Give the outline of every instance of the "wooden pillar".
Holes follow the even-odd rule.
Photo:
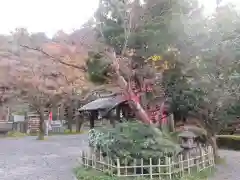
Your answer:
[[[120,116],[121,110],[121,105],[118,105],[116,108],[116,120],[120,122],[122,122],[122,120]]]
[[[110,121],[110,123],[114,128],[116,123],[115,120],[116,122],[116,117],[115,112],[114,114],[115,109],[113,109],[109,112],[108,117]]]
[[[90,129],[93,129],[95,124],[94,123],[95,119],[97,119],[98,113],[98,111],[96,110],[92,110],[90,113]]]

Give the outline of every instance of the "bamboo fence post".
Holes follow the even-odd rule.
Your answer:
[[[94,157],[94,165],[96,169],[97,167],[97,156],[95,152]]]
[[[181,174],[183,177],[184,173],[184,165],[183,156],[184,155],[180,154],[180,162]]]
[[[143,169],[144,171],[143,167],[144,165],[143,161],[143,158],[141,158],[141,176],[145,175],[144,174]]]
[[[120,161],[121,160],[117,159],[117,176],[119,176],[120,178],[121,174],[120,169],[121,171],[120,165]]]
[[[208,146],[207,149],[207,163],[210,168],[211,165],[211,157],[210,150],[210,146]]]
[[[100,167],[101,171],[104,171],[104,166],[102,162],[103,162],[103,158],[102,153],[103,155],[101,148],[100,151]]]
[[[213,147],[211,146],[210,145],[211,149],[210,147],[211,151],[212,162],[213,168],[215,166],[215,162],[214,155]]]
[[[136,159],[135,158],[133,162],[134,170],[134,175],[138,174],[137,173],[136,169],[137,163]]]
[[[84,165],[86,165],[86,152],[84,152],[83,155]]]
[[[127,159],[125,157],[124,163],[125,175],[126,177],[128,173],[128,171],[127,167],[128,169],[127,164]]]
[[[212,148],[213,147],[209,146],[209,150],[210,160],[210,165],[213,166],[214,166],[214,157],[212,151],[213,153]]]
[[[197,156],[196,159],[196,164],[197,172],[200,172],[199,167],[199,156]]]
[[[161,179],[161,159],[159,157],[158,162],[158,169],[159,175],[159,179]]]
[[[168,161],[169,171],[169,179],[172,180],[172,166],[171,159],[172,158],[168,157]]]
[[[113,163],[111,158],[110,160],[110,167],[111,175],[113,175]]]
[[[93,158],[94,160],[94,155],[92,153],[91,158],[91,166],[94,167],[94,163]]]
[[[190,159],[189,152],[187,152],[187,164],[188,174],[190,174],[191,173],[190,168]]]
[[[111,158],[110,160],[110,171],[112,177],[113,175],[113,163]]]
[[[152,158],[150,158],[149,161],[149,169],[150,179],[153,179],[152,172],[153,174],[152,169]]]
[[[169,173],[168,163],[168,159],[167,156],[165,156],[165,160],[164,167],[165,165],[164,170],[164,175],[168,175]]]
[[[89,164],[88,159],[88,153],[85,158],[86,162],[86,166],[89,167],[89,165],[88,162]]]
[[[80,151],[80,155],[81,163],[83,166],[83,161],[82,163],[83,159],[83,151]]]
[[[205,154],[202,148],[201,150],[202,154],[201,152],[202,157],[202,161],[203,169],[205,169]]]

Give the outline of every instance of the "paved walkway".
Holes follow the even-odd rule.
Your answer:
[[[8,139],[0,139],[0,180],[73,180],[75,179],[73,175],[72,170],[77,164],[77,159],[80,154],[80,150],[86,148],[87,142],[86,143],[87,137],[86,135],[70,135],[66,136],[54,136],[50,137],[45,141],[37,141],[35,137],[28,137],[16,140],[17,139],[6,138]]]
[[[225,163],[217,167],[217,171],[214,177],[209,179],[212,180],[240,180],[240,152],[238,151],[221,150],[220,152],[220,156],[224,158],[225,158]]]

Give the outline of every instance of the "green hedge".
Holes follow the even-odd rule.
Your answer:
[[[240,150],[240,136],[238,135],[219,135],[217,138],[217,144],[219,148],[226,149],[236,150]]]

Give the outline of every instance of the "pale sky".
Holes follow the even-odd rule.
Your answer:
[[[216,4],[217,0],[199,0],[199,2],[203,4],[205,9],[206,14],[210,14],[213,13],[216,7]],[[233,3],[231,4],[236,5],[237,8],[240,8],[240,0],[221,0],[221,4]]]
[[[0,0],[0,34],[7,34],[11,31],[18,27],[22,27],[26,28],[31,32],[45,32],[49,36],[51,36],[59,30],[63,29],[62,30],[66,32],[70,32],[74,29],[77,29],[92,16],[98,5],[98,0]],[[216,0],[198,0],[205,5],[206,11],[208,13],[214,12],[215,4]],[[240,0],[222,0],[225,1],[230,1],[236,4],[240,5]]]
[[[0,0],[0,34],[6,34],[13,30],[17,27],[23,27],[27,28],[31,32],[46,32],[50,37],[57,31],[61,29],[67,32],[77,29],[92,16],[98,5],[98,0]]]

